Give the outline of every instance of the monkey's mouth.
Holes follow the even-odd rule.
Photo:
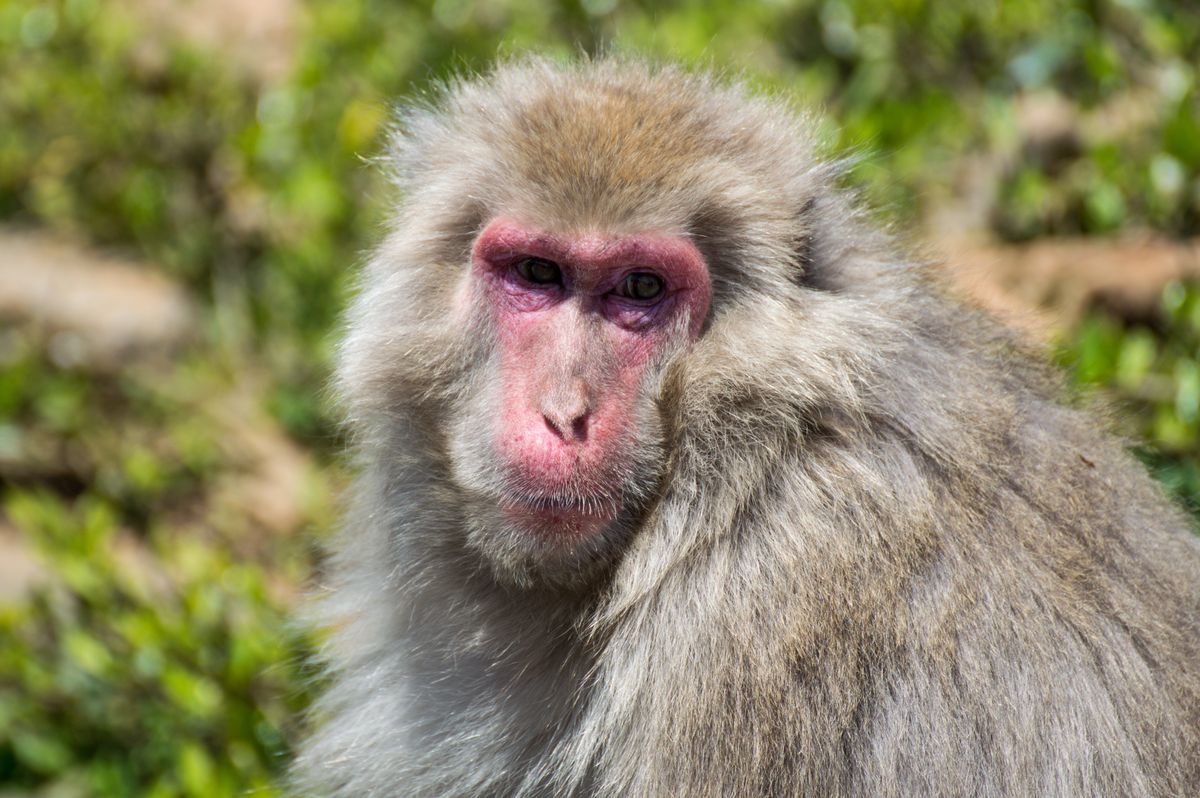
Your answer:
[[[616,517],[618,510],[617,504],[612,498],[604,496],[591,497],[540,495],[520,493],[503,495],[499,502],[500,509],[515,520],[535,521],[541,524],[562,524],[574,527],[599,525],[611,521]]]

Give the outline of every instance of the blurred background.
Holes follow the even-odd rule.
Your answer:
[[[717,66],[826,115],[825,147],[860,159],[848,180],[918,254],[946,262],[948,278],[1045,344],[1067,371],[1080,401],[1102,401],[1136,453],[1194,515],[1200,508],[1200,4],[1151,0],[771,0],[680,0],[0,0],[0,796],[276,796],[317,676],[308,656],[316,643],[288,621],[312,579],[347,477],[342,438],[326,390],[334,334],[355,265],[377,236],[391,194],[371,165],[392,103],[452,73],[484,67],[498,55],[535,51],[563,56],[614,48]]]

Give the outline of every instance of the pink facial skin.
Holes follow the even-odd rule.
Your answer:
[[[552,529],[578,534],[596,530],[612,519],[618,508],[621,474],[637,432],[635,404],[647,370],[661,350],[694,340],[702,328],[712,295],[706,264],[695,246],[685,237],[656,234],[563,236],[535,229],[505,217],[493,220],[477,238],[472,254],[473,277],[480,282],[495,325],[500,355],[502,401],[494,445],[508,483],[503,508],[510,519],[538,529]],[[640,300],[616,294],[627,275],[649,273],[661,279],[664,289],[653,299]],[[561,281],[549,284],[527,281],[517,272],[518,263],[532,257],[557,264]]]

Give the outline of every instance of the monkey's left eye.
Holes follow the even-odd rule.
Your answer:
[[[665,287],[663,280],[654,274],[643,272],[635,272],[626,276],[615,291],[616,295],[632,299],[644,301],[655,299],[661,294]]]
[[[557,264],[541,258],[531,257],[517,262],[514,267],[519,276],[531,283],[540,285],[545,284],[556,284],[561,283],[561,272]]]

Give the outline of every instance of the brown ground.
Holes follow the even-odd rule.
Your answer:
[[[0,521],[0,604],[17,601],[28,592],[46,581],[47,575],[45,567],[23,539],[20,532],[3,521]]]
[[[963,292],[1038,338],[1044,338],[1070,328],[1089,307],[1101,306],[1127,319],[1148,319],[1155,315],[1163,287],[1174,280],[1200,279],[1200,240],[1177,242],[1149,235],[1132,234],[1113,239],[1085,238],[1049,239],[1018,246],[989,243],[977,236],[946,235],[932,242],[931,249],[951,281]]]
[[[99,253],[44,234],[0,229],[0,320],[45,338],[52,359],[64,366],[84,364],[99,369],[120,369],[130,357],[171,354],[195,335],[196,312],[186,292],[158,272],[139,264]]]

